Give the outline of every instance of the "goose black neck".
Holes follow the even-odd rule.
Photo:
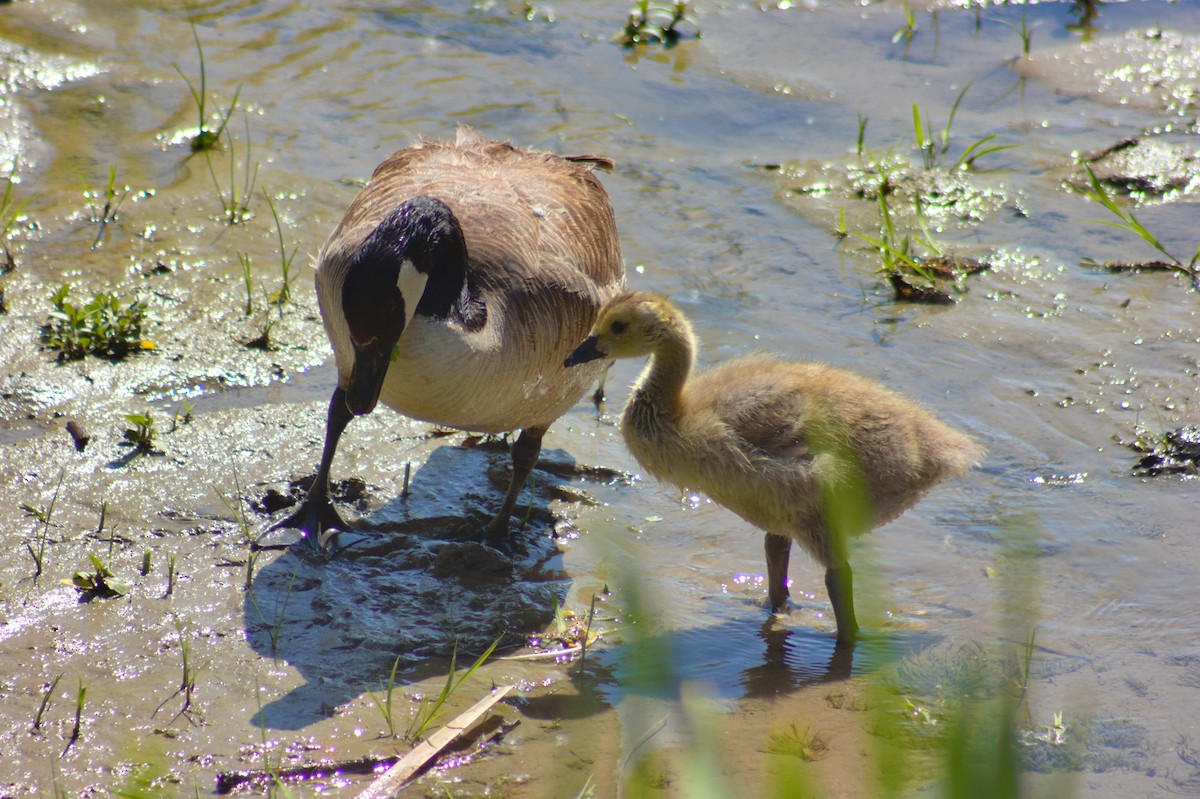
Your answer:
[[[352,266],[351,272],[372,273],[382,283],[394,285],[403,263],[408,260],[416,270],[427,277],[425,289],[420,298],[404,298],[406,303],[416,302],[415,313],[434,318],[445,318],[461,303],[466,287],[466,245],[459,222],[447,204],[435,198],[420,196],[405,201],[394,208],[378,225],[364,241],[359,253],[357,268]]]

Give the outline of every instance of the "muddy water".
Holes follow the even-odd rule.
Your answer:
[[[0,5],[4,162],[16,170],[15,200],[29,199],[7,242],[17,268],[1,277],[0,528],[8,557],[0,573],[0,794],[83,795],[154,776],[164,795],[210,793],[216,773],[381,754],[398,747],[371,696],[396,664],[395,726],[403,733],[422,693],[437,693],[456,639],[461,661],[498,637],[510,644],[551,624],[551,594],[581,615],[605,588],[596,626],[615,630],[579,664],[497,659],[449,701],[459,711],[496,684],[517,682],[520,696],[498,714],[516,725],[484,756],[429,775],[414,790],[427,795],[574,796],[590,776],[598,795],[614,796],[627,753],[649,756],[650,783],[666,795],[687,793],[687,733],[673,698],[678,682],[700,687],[729,795],[761,795],[770,775],[799,761],[764,751],[790,725],[819,732],[829,748],[809,769],[832,795],[871,795],[872,742],[860,695],[878,660],[892,660],[901,693],[938,711],[956,662],[1010,656],[1036,626],[1030,730],[1061,712],[1089,753],[1074,787],[1086,796],[1160,796],[1193,790],[1199,777],[1183,741],[1197,733],[1200,669],[1192,480],[1131,477],[1136,426],[1160,433],[1195,419],[1198,329],[1188,281],[1167,272],[1113,272],[1081,262],[1153,260],[1159,254],[1130,234],[1094,223],[1108,212],[1064,188],[1083,174],[1074,157],[1141,135],[1153,156],[1105,166],[1152,190],[1130,207],[1184,261],[1195,249],[1196,13],[1189,3],[1125,3],[1085,14],[1067,4],[917,11],[909,40],[902,5],[702,4],[697,20],[704,38],[628,51],[612,43],[626,4],[212,2],[92,4],[48,0]],[[505,455],[382,412],[353,424],[336,466],[341,501],[365,522],[344,556],[320,561],[291,548],[250,555],[246,538],[266,523],[272,497],[314,470],[332,378],[307,265],[356,188],[383,156],[420,134],[448,136],[457,122],[530,146],[612,155],[619,168],[604,179],[617,211],[632,286],[669,293],[692,315],[705,363],[759,349],[848,366],[920,398],[989,446],[987,463],[864,542],[856,558],[864,620],[875,631],[849,666],[835,658],[821,574],[799,555],[793,565],[793,612],[767,621],[760,536],[711,503],[639,479],[612,426],[638,365],[618,364],[601,411],[584,403],[551,429],[519,555],[512,563],[445,543],[500,499]],[[944,167],[982,136],[1020,146],[983,156],[945,204],[926,206],[927,237],[994,267],[967,280],[955,306],[896,303],[874,255],[852,231],[878,234],[878,212],[851,185],[860,117],[868,160],[894,155],[900,175],[922,179],[911,127],[914,102],[937,136],[967,83]],[[150,302],[152,350],[118,363],[92,358],[60,365],[37,342],[53,288],[69,280],[81,297],[105,288]],[[203,47],[211,114],[242,88],[226,145],[208,159],[187,149],[197,113],[177,68],[199,85],[190,18]],[[96,553],[130,586],[123,598],[83,600],[66,581]],[[156,418],[159,454],[136,455],[122,445],[123,413],[149,411]],[[95,222],[111,166],[128,194],[111,224]],[[279,234],[292,261],[293,301],[277,311],[266,302],[282,285]],[[365,779],[346,776],[293,790],[351,796]],[[62,475],[44,547],[24,505],[47,509]],[[222,208],[228,196],[249,200],[244,224],[226,225]],[[93,436],[80,454],[63,427],[80,420]],[[270,350],[245,346],[269,325]],[[186,654],[196,689],[181,693]],[[240,256],[251,264],[250,313]],[[71,745],[79,687],[87,691]],[[44,555],[38,578],[26,543]]]

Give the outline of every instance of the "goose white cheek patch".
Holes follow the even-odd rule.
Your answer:
[[[411,259],[404,259],[400,267],[397,281],[397,285],[404,303],[405,320],[406,324],[411,319],[417,305],[425,289],[428,276],[418,270]]]

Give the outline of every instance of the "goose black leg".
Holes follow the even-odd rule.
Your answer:
[[[858,627],[853,604],[853,576],[848,562],[837,566],[827,567],[825,581],[837,625],[837,646],[852,646],[857,637]]]
[[[305,498],[298,509],[284,520],[272,526],[270,530],[289,528],[298,529],[305,532],[313,548],[320,548],[326,533],[332,530],[347,530],[348,526],[333,505],[329,492],[329,478],[331,466],[340,437],[353,416],[346,404],[344,389],[339,387],[333,392],[328,409],[326,436],[318,470]]]
[[[484,539],[493,546],[502,546],[507,543],[509,535],[509,520],[517,501],[519,495],[538,459],[542,445],[542,440],[547,427],[524,429],[511,447],[512,472],[510,484],[502,505],[493,519],[484,530]]]
[[[792,539],[788,537],[767,533],[764,540],[764,546],[766,554],[768,593],[772,611],[777,611],[783,608],[790,594],[787,585],[787,577]]]

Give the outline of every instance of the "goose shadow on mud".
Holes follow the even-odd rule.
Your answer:
[[[553,597],[562,602],[569,585],[553,535],[567,521],[549,509],[551,499],[572,497],[566,478],[579,470],[563,451],[546,451],[532,477],[533,501],[526,487],[512,521],[513,545],[507,554],[469,540],[455,540],[482,523],[468,510],[499,501],[494,483],[506,481],[507,446],[438,446],[412,477],[407,496],[400,496],[400,485],[368,489],[369,497],[390,497],[384,505],[355,520],[355,530],[338,535],[336,555],[313,554],[306,541],[298,541],[257,571],[244,599],[243,615],[247,641],[259,655],[284,661],[300,673],[306,684],[263,707],[251,724],[295,731],[331,714],[338,706],[380,686],[398,657],[397,684],[433,676],[421,667],[433,658],[439,671],[457,646],[458,661],[468,663],[499,638],[502,647],[522,644],[527,634],[542,630],[553,617]]]

